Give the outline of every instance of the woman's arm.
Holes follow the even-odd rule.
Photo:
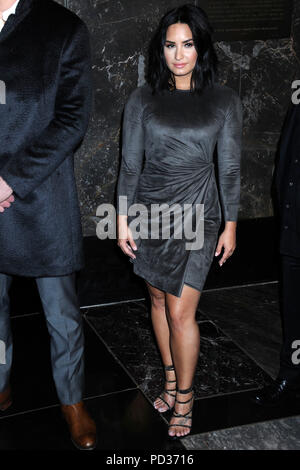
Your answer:
[[[138,87],[130,96],[125,106],[122,137],[122,158],[117,188],[117,215],[128,215],[128,210],[131,204],[133,204],[143,163],[144,155],[144,138],[143,115],[143,109],[141,97],[141,91]],[[119,197],[127,197],[127,208],[124,208]]]
[[[141,93],[141,89],[137,88],[130,96],[126,104],[124,114],[122,138],[122,158],[117,188],[117,215],[118,237],[118,245],[122,248],[123,252],[132,258],[135,258],[132,249],[137,249],[130,230],[127,225],[128,210],[134,202],[144,158],[144,137],[143,114],[143,109]],[[121,201],[125,199],[125,204]]]
[[[242,104],[238,95],[234,92],[226,113],[223,127],[220,132],[217,145],[218,155],[219,182],[221,203],[225,222],[225,228],[219,239],[215,255],[218,256],[224,247],[224,252],[219,264],[222,265],[234,251],[236,246],[236,229],[240,198],[240,163],[241,157],[242,125],[243,121],[242,114]]]

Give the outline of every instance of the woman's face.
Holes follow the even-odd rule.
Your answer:
[[[175,76],[180,77],[191,75],[195,66],[197,59],[197,52],[194,44],[192,32],[189,26],[184,23],[176,23],[168,27],[166,37],[164,48],[164,54],[167,66]]]

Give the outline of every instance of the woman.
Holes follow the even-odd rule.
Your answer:
[[[185,436],[190,432],[192,423],[192,408],[194,399],[193,382],[199,353],[200,339],[199,329],[195,317],[200,295],[214,255],[218,256],[224,249],[220,262],[220,266],[232,255],[236,245],[236,229],[240,192],[240,164],[242,121],[242,111],[241,102],[236,92],[215,82],[217,59],[211,39],[212,30],[204,10],[191,5],[185,5],[171,11],[164,16],[151,43],[148,79],[149,84],[133,91],[125,107],[121,166],[117,190],[118,244],[133,264],[135,273],[145,279],[151,300],[151,316],[154,330],[165,369],[165,389],[154,403],[155,408],[161,413],[174,408],[167,433],[174,438]],[[183,208],[184,204],[191,204],[194,222],[197,204],[204,204],[204,242],[202,248],[186,249],[186,237],[180,238],[136,237],[136,243],[129,223],[130,217],[129,208],[134,203],[142,204],[148,212],[155,204],[176,205]],[[213,154],[216,141],[218,148],[218,162],[221,203],[225,220],[225,228],[217,241],[221,220],[221,211],[213,166]],[[127,208],[122,206],[120,196],[127,197]],[[171,229],[175,229],[175,222],[170,222]]]

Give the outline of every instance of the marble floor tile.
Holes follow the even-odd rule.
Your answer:
[[[261,407],[252,401],[255,391],[242,391],[244,392],[231,393],[224,395],[217,395],[210,397],[196,399],[193,410],[193,425],[191,435],[215,431],[253,423],[257,423],[291,416],[300,415],[300,394],[296,394],[287,401],[275,407]],[[169,419],[170,413],[164,415]]]
[[[123,364],[141,389],[153,401],[161,391],[164,384],[164,375],[152,328],[149,312],[149,307],[146,302],[141,301],[89,309],[85,313],[87,321],[94,327],[101,339],[109,348],[117,359]],[[204,315],[200,313],[198,319],[201,337],[200,354],[194,382],[196,398],[201,398],[214,395],[223,394],[258,388],[268,381],[268,376],[226,335],[211,321]]]
[[[277,374],[279,363],[279,356],[281,344],[281,318],[279,308],[279,287],[277,282],[273,283],[215,290],[209,290],[202,293],[199,304],[197,318],[201,318],[204,314],[220,328],[225,333],[261,367],[274,379]]]
[[[86,405],[97,426],[98,442],[96,450],[119,450],[130,449],[141,450],[164,449],[168,450],[183,449],[183,444],[167,440],[167,427],[165,422],[153,408],[139,390],[130,390],[85,400]],[[69,450],[78,451],[71,442],[67,426],[62,417],[59,406],[53,406],[0,419],[0,450]]]
[[[182,441],[186,449],[191,450],[300,450],[300,416],[285,418],[252,424],[226,429],[220,430],[213,432],[194,435],[186,437]]]

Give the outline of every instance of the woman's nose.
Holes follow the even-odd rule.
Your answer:
[[[177,47],[176,50],[175,59],[177,60],[181,60],[183,57],[183,51],[182,47]]]

